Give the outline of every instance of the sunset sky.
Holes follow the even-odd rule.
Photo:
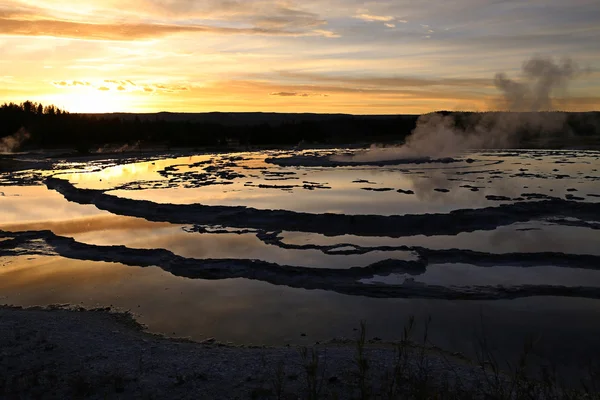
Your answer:
[[[574,59],[584,72],[559,94],[563,108],[571,110],[600,110],[600,0],[419,0],[358,1],[354,0],[125,0],[0,0],[0,102],[32,100],[54,104],[73,112],[237,111],[336,112],[363,114],[418,113],[436,110],[483,110],[499,108],[493,78],[498,71],[518,80],[522,62],[533,56]]]

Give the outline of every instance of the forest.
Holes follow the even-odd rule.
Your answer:
[[[213,113],[191,114],[164,113],[150,114],[72,114],[53,106],[28,101],[19,104],[7,102],[0,107],[0,141],[17,136],[21,138],[10,150],[24,150],[42,148],[71,148],[83,153],[91,151],[105,145],[136,145],[140,147],[162,146],[175,147],[287,146],[301,143],[331,145],[355,143],[401,143],[415,128],[420,115],[379,115],[244,113]],[[568,139],[576,142],[578,138],[600,138],[600,112],[583,113],[559,113],[565,117],[561,131],[569,132]],[[441,115],[452,116],[455,125],[467,130],[471,127],[480,124],[486,113],[440,111]],[[535,130],[540,128],[525,125],[524,130]],[[493,113],[497,115],[504,115],[509,113]]]

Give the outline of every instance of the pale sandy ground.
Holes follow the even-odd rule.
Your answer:
[[[294,347],[268,348],[233,347],[216,343],[200,343],[166,338],[144,332],[131,316],[102,310],[89,311],[46,308],[23,309],[3,306],[0,310],[0,398],[52,398],[229,399],[272,398],[294,399],[307,398],[306,373],[299,349]],[[320,398],[356,398],[355,342],[338,340],[316,346],[319,356]],[[482,379],[481,370],[466,360],[437,350],[427,349],[424,354],[434,381],[460,378],[464,385],[474,385]],[[393,366],[394,352],[392,345],[371,341],[367,348],[371,374],[377,388],[382,375]],[[410,362],[417,365],[422,350],[413,349],[414,355]]]

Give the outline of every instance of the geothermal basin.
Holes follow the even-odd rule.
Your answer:
[[[387,341],[399,338],[409,316],[414,316],[420,329],[430,319],[429,340],[440,348],[473,356],[475,339],[485,334],[494,350],[508,356],[520,353],[525,337],[534,337],[540,354],[564,364],[580,364],[600,343],[600,152],[571,150],[508,150],[469,152],[453,158],[378,160],[356,156],[359,150],[329,149],[300,151],[269,151],[198,155],[185,152],[76,158],[46,157],[25,154],[9,157],[22,168],[0,174],[0,303],[22,306],[68,304],[86,308],[107,307],[130,311],[152,332],[201,340],[209,338],[239,344],[296,345],[352,336],[360,321],[366,321],[370,335]]]

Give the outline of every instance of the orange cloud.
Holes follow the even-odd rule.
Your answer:
[[[125,41],[140,39],[146,39],[181,33],[216,34],[225,35],[239,34],[244,35],[289,36],[321,36],[332,37],[336,35],[332,32],[325,30],[284,29],[276,27],[263,27],[259,26],[248,28],[218,27],[207,25],[187,25],[144,23],[128,23],[124,24],[102,23],[97,24],[53,19],[28,19],[7,17],[0,14],[0,34],[9,35],[38,36],[46,36],[98,40]]]
[[[182,92],[190,90],[188,86],[173,84],[137,84],[130,80],[123,80],[105,79],[98,83],[94,83],[86,81],[55,81],[51,82],[52,85],[59,88],[82,87],[92,87],[101,91],[108,91],[115,90],[121,92],[144,92],[148,93],[153,92],[160,92],[169,93]]]
[[[376,22],[374,21],[383,22],[388,22],[392,21],[396,18],[392,16],[384,16],[374,15],[366,13],[361,13],[355,16],[355,18],[369,22]]]
[[[284,92],[274,92],[270,93],[271,96],[288,97],[304,97],[319,96],[328,97],[328,95],[326,94],[314,93],[306,93],[292,92],[288,92],[282,91]]]
[[[91,82],[75,81],[55,81],[51,84],[57,87],[68,87],[87,86],[91,86]]]

